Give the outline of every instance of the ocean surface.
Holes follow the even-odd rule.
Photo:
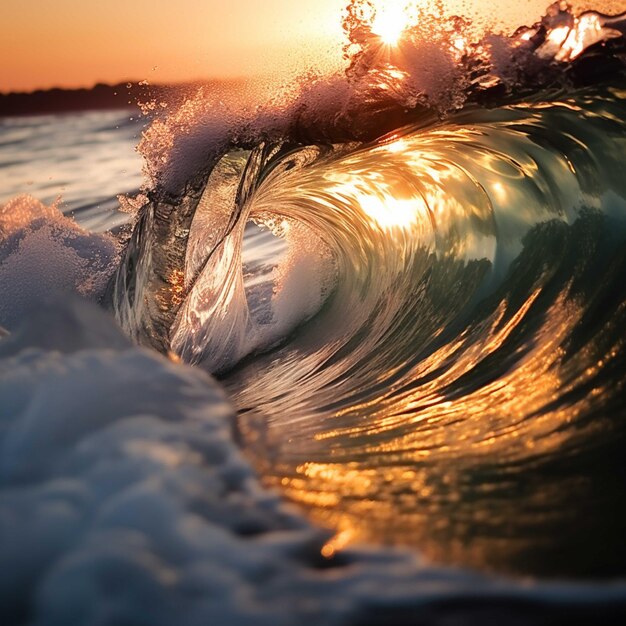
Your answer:
[[[148,122],[137,113],[130,111],[102,111],[35,116],[0,118],[0,202],[6,202],[17,195],[30,194],[48,206],[60,198],[59,208],[64,214],[72,216],[87,229],[98,232],[113,228],[129,221],[128,217],[114,211],[120,206],[116,196],[122,193],[138,192],[143,181],[142,170],[142,157],[135,151],[144,125]]]
[[[351,3],[346,20],[350,65],[345,75],[307,79],[282,100],[237,109],[200,91],[175,113],[94,112],[0,119],[0,622],[10,624],[350,624],[523,624],[622,623],[626,616],[626,422],[626,282],[626,66],[626,18],[551,6],[541,20],[509,36],[489,34],[472,44],[460,20],[425,19],[407,29],[396,50],[382,45],[360,3]]]

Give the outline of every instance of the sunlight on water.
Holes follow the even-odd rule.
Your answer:
[[[291,84],[223,95],[202,88],[176,108],[145,105],[154,117],[142,136],[146,181],[133,148],[141,123],[107,112],[0,120],[0,181],[10,193],[32,191],[49,205],[23,194],[0,205],[0,624],[234,624],[439,625],[626,623],[626,405],[626,176],[626,15],[574,14],[565,3],[554,4],[509,35],[441,12],[440,2],[382,2],[352,1],[344,12],[345,42],[331,52],[348,66],[329,76],[315,67]],[[483,4],[497,22],[503,8]]]
[[[340,197],[351,198],[371,220],[372,224],[383,229],[403,228],[408,229],[417,222],[421,213],[423,218],[427,218],[428,213],[422,198],[418,197],[401,198],[399,194],[414,191],[410,189],[398,188],[387,178],[374,174],[369,176],[365,172],[361,177],[350,174],[329,174],[327,179],[337,184],[328,188],[329,193]]]

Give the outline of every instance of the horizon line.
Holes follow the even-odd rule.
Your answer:
[[[113,88],[130,89],[138,87],[155,88],[172,88],[215,83],[242,83],[255,78],[248,76],[235,76],[233,77],[222,77],[200,78],[185,80],[151,82],[145,79],[123,79],[115,82],[97,81],[90,85],[72,86],[65,86],[55,85],[48,87],[36,87],[30,90],[0,90],[0,97],[15,95],[25,96],[55,91],[68,92],[91,91],[100,87]]]

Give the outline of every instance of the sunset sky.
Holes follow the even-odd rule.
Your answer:
[[[36,88],[90,86],[97,82],[116,82],[128,79],[162,82],[217,77],[249,76],[260,73],[287,71],[297,65],[306,66],[330,58],[339,58],[341,33],[341,13],[348,0],[111,0],[99,3],[82,0],[3,0],[0,4],[0,91],[29,90]],[[452,0],[447,3],[466,15],[463,5],[495,20],[493,8],[498,6],[499,14],[514,26],[539,17],[549,0],[508,1],[506,11],[503,3],[481,0]],[[581,3],[585,5],[607,8],[626,4],[626,0]]]

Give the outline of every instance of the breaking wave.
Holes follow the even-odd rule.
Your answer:
[[[316,521],[337,530],[341,545],[360,540],[414,544],[435,559],[515,572],[551,574],[620,573],[624,554],[616,549],[624,520],[619,494],[623,484],[622,444],[623,286],[626,189],[621,171],[626,137],[622,17],[589,12],[576,16],[564,5],[553,5],[542,21],[509,37],[489,35],[471,44],[462,19],[417,22],[393,49],[381,42],[369,4],[351,4],[346,19],[350,65],[346,76],[319,80],[280,110],[260,111],[217,141],[216,118],[206,118],[176,137],[153,172],[158,184],[143,209],[111,293],[114,311],[128,332],[138,340],[219,375],[239,411],[239,437],[266,481],[303,506]],[[257,264],[245,264],[245,241],[263,240],[269,252]],[[592,501],[595,514],[584,514]],[[554,525],[567,529],[554,536]]]
[[[413,623],[415,606],[424,609],[424,623],[484,623],[486,618],[546,619],[624,615],[624,583],[538,583],[527,587],[514,581],[439,567],[448,564],[511,575],[608,578],[624,576],[625,445],[626,181],[623,172],[626,132],[625,15],[574,14],[564,3],[551,6],[542,20],[509,36],[490,33],[476,38],[465,19],[415,14],[394,46],[382,41],[371,4],[353,1],[345,15],[347,72],[329,77],[307,75],[297,86],[262,106],[235,107],[200,94],[147,129],[142,144],[152,185],[139,197],[123,201],[138,214],[113,275],[118,249],[113,239],[76,230],[50,209],[17,199],[23,220],[13,224],[3,211],[0,277],[32,275],[30,243],[51,245],[50,276],[70,276],[62,287],[106,304],[133,343],[157,349],[169,360],[131,344],[95,309],[74,303],[50,308],[49,332],[37,336],[38,319],[15,331],[28,303],[0,306],[1,321],[14,334],[0,340],[7,410],[0,408],[1,485],[10,491],[0,512],[11,541],[0,552],[7,564],[27,555],[17,577],[0,576],[7,614],[23,621],[35,614],[45,623],[198,623],[211,619],[241,623]],[[260,487],[233,442],[234,437],[263,482],[296,506],[297,513]],[[218,377],[236,411],[236,417],[206,372]],[[75,377],[84,391],[67,404]],[[33,521],[21,533],[15,510]],[[277,613],[277,597],[288,602],[290,614]],[[83,408],[97,403],[86,425]],[[40,536],[44,551],[28,542]],[[358,549],[364,542],[386,547]]]

